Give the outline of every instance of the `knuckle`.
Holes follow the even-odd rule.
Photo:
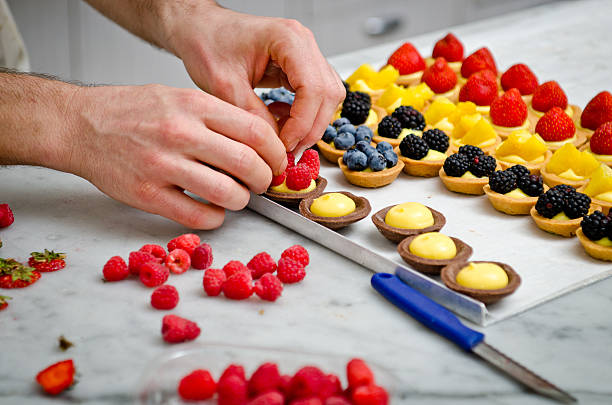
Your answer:
[[[235,165],[235,169],[237,173],[247,173],[254,169],[256,158],[256,154],[251,148],[247,147],[241,147],[236,154]]]
[[[211,197],[215,200],[213,201],[220,204],[226,202],[231,198],[232,194],[230,185],[228,181],[223,180],[219,179],[219,180],[215,181],[212,186],[211,193]]]
[[[157,185],[152,182],[148,180],[142,180],[136,188],[136,198],[146,205],[154,204],[158,200],[161,190]]]
[[[200,208],[196,208],[189,211],[182,220],[181,222],[186,226],[193,229],[197,229],[206,228],[210,220],[209,216],[204,210]]]
[[[294,19],[283,19],[282,22],[283,27],[287,30],[296,33],[302,33],[305,28],[300,22]]]
[[[265,141],[266,135],[265,136],[267,123],[261,118],[253,116],[248,124],[247,135],[247,143],[253,147],[257,147],[263,145]]]

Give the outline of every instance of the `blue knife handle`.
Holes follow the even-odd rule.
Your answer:
[[[445,308],[416,290],[410,287],[394,275],[386,273],[379,273],[372,276],[371,283],[374,289],[396,306],[413,317],[427,327],[450,340],[465,350],[469,351],[484,339],[484,335],[463,325],[455,315]]]

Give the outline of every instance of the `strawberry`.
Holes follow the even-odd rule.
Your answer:
[[[7,300],[12,299],[11,297],[5,296],[1,296],[0,294],[0,312],[8,307],[8,304]]]
[[[445,37],[439,40],[435,45],[432,54],[433,58],[443,57],[446,61],[451,62],[455,62],[463,60],[464,49],[462,43],[458,40],[456,36],[449,32]]]
[[[465,102],[466,101],[470,101],[480,106],[490,105],[497,96],[498,95],[498,91],[496,78],[493,72],[489,70],[482,70],[472,75],[462,87],[459,94],[459,101]]]
[[[567,96],[556,81],[548,81],[537,87],[533,93],[532,106],[534,110],[545,113],[554,107],[558,107],[564,110],[567,108],[568,101]]]
[[[54,364],[39,372],[36,377],[36,380],[47,394],[54,395],[58,395],[74,383],[75,368],[72,359],[61,361]]]
[[[393,53],[388,59],[387,64],[392,66],[398,70],[400,75],[406,75],[425,70],[426,66],[423,58],[412,44],[408,42],[406,42],[395,51]]]
[[[45,248],[44,252],[32,252],[28,262],[29,266],[32,267],[41,272],[53,272],[65,268],[65,261],[66,253],[56,253],[53,251],[49,251]]]
[[[612,94],[607,91],[602,91],[593,98],[586,106],[581,117],[581,127],[595,130],[604,123],[612,120]]]
[[[479,71],[484,70],[491,70],[497,76],[497,68],[493,57],[490,51],[485,47],[483,47],[473,53],[466,58],[463,62],[461,68],[461,75],[465,78],[469,78],[473,74]]]
[[[24,288],[36,282],[41,277],[41,273],[33,268],[25,266],[13,259],[0,259],[0,288],[10,289],[17,288]]]
[[[457,78],[455,73],[448,65],[445,59],[439,56],[432,65],[425,70],[422,76],[421,81],[426,83],[435,93],[439,94],[447,92],[453,89],[457,83]]]
[[[510,67],[501,77],[501,85],[504,91],[506,91],[512,88],[517,88],[522,95],[528,95],[533,94],[538,85],[538,80],[534,73],[529,68],[526,64],[516,64]]]
[[[490,116],[494,124],[503,127],[516,127],[522,125],[528,117],[527,107],[522,98],[518,89],[513,88],[494,100],[491,104],[490,111]]]
[[[536,126],[535,132],[541,136],[545,141],[552,142],[565,140],[573,137],[576,129],[575,125],[570,117],[559,107],[553,107],[540,118]]]
[[[304,164],[309,167],[313,180],[316,180],[319,174],[320,164],[319,156],[317,152],[312,149],[308,149],[303,153],[298,162],[298,164]]]
[[[4,228],[10,226],[14,221],[14,217],[13,213],[8,204],[0,204],[0,228]]]
[[[601,155],[612,155],[612,121],[605,123],[595,130],[593,135],[590,140],[590,148],[593,153]]]

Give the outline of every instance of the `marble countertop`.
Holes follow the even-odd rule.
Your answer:
[[[150,290],[132,280],[113,284],[101,282],[101,267],[111,255],[126,255],[146,243],[164,243],[187,230],[176,224],[115,202],[83,180],[70,175],[33,167],[0,168],[0,201],[9,203],[15,212],[16,223],[0,232],[4,244],[0,256],[25,260],[30,251],[47,248],[68,252],[68,268],[46,276],[31,288],[1,292],[13,297],[8,309],[0,313],[0,403],[25,405],[47,403],[121,404],[135,402],[141,376],[155,358],[174,349],[161,340],[159,330],[163,313],[149,307]],[[248,210],[229,214],[222,229],[197,233],[214,248],[214,267],[233,259],[246,261],[263,249],[278,257],[283,249],[295,243],[304,244],[312,255],[305,282],[286,288],[283,297],[273,305],[254,298],[240,302],[204,297],[201,286],[202,272],[194,271],[169,279],[181,292],[181,301],[173,313],[193,319],[203,328],[197,344],[225,343],[358,356],[374,361],[389,371],[400,381],[393,403],[448,404],[544,404],[552,402],[524,391],[522,387],[428,330],[386,302],[368,285],[372,272]],[[606,1],[563,2],[453,29],[469,51],[483,45],[490,46],[502,70],[519,60],[529,64],[542,80],[557,79],[566,90],[571,102],[583,106],[596,92],[612,88],[612,70],[606,63],[612,54],[610,16],[612,2]],[[487,342],[576,396],[583,403],[610,403],[612,399],[612,319],[608,309],[612,304],[612,278],[559,298],[486,329]],[[56,401],[43,397],[32,380],[41,368],[65,358],[74,358],[80,376],[78,384]],[[393,43],[372,50],[335,57],[332,62],[344,76],[363,62],[380,62],[399,44]],[[437,32],[411,39],[425,55],[442,32]],[[62,334],[76,345],[64,353],[57,348],[57,339]],[[537,265],[547,266],[544,256]]]

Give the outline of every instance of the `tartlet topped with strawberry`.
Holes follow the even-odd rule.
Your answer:
[[[464,56],[464,49],[463,45],[455,35],[449,32],[446,36],[436,42],[433,49],[431,58],[427,58],[425,61],[427,66],[431,66],[437,58],[441,57],[445,59],[449,66],[455,73],[459,73]]]
[[[444,58],[440,57],[435,59],[434,63],[425,70],[422,76],[421,81],[427,84],[432,91],[438,96],[445,97],[454,102],[456,102],[458,98],[459,88],[456,75]]]
[[[530,118],[532,125],[547,112],[554,107],[557,107],[564,111],[575,123],[578,123],[582,110],[579,106],[569,104],[567,96],[564,91],[556,81],[548,81],[540,85],[534,90],[533,95],[528,107]]]
[[[587,138],[591,136],[595,130],[603,124],[612,121],[612,94],[607,91],[602,91],[589,101],[581,115],[578,125],[579,130],[583,130],[587,135]]]
[[[581,150],[586,150],[591,152],[597,160],[611,167],[612,167],[612,121],[603,124],[595,130],[589,141]]]
[[[491,103],[490,112],[491,121],[497,134],[503,139],[507,138],[509,134],[515,131],[529,129],[530,123],[528,116],[527,106],[523,100],[518,89],[512,88],[496,99]]]
[[[409,86],[418,84],[421,80],[423,72],[426,68],[425,61],[416,48],[411,43],[406,42],[393,52],[386,63],[392,66],[399,71],[399,76],[396,81],[397,84]]]
[[[553,151],[558,149],[567,143],[571,143],[578,147],[582,145],[586,140],[585,133],[576,131],[576,127],[572,119],[559,107],[553,107],[538,120],[535,129],[535,133],[539,135],[545,142],[548,148]]]
[[[488,114],[490,111],[490,105],[498,97],[498,85],[496,75],[490,70],[482,70],[473,74],[472,74],[462,87],[459,93],[459,102],[473,102],[477,106],[476,110],[480,113]]]
[[[463,62],[460,71],[459,82],[465,82],[473,74],[483,70],[490,70],[496,77],[498,73],[496,64],[492,54],[488,48],[484,47],[479,49],[467,57]]]
[[[525,102],[529,103],[535,90],[538,86],[538,80],[536,76],[527,65],[520,63],[512,66],[502,74],[500,79],[502,90],[507,91],[513,88],[518,89]]]

